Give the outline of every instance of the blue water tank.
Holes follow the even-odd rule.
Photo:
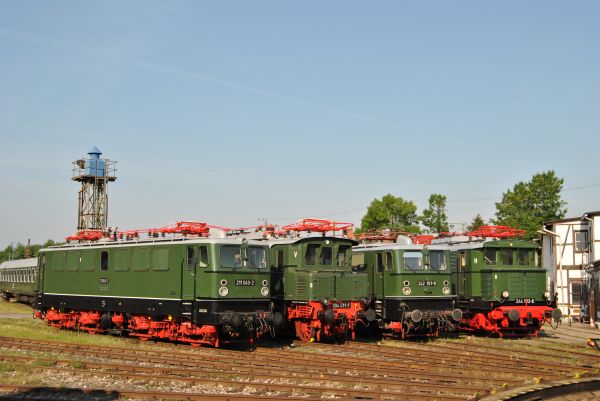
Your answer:
[[[103,177],[105,174],[105,164],[104,160],[100,159],[101,151],[95,147],[88,152],[89,158],[85,164],[85,175],[92,176]]]

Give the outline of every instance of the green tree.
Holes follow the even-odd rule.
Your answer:
[[[429,203],[428,208],[423,211],[423,215],[420,220],[429,230],[431,232],[437,233],[449,231],[446,210],[446,196],[439,194],[431,194],[428,201]]]
[[[471,223],[467,226],[467,231],[473,231],[477,229],[482,226],[486,225],[485,221],[479,213],[473,218],[473,219]]]
[[[496,204],[496,218],[492,223],[502,225],[506,225],[525,230],[527,239],[534,239],[540,235],[536,232],[541,229],[544,221],[554,220],[563,218],[566,213],[566,202],[562,200],[560,193],[563,186],[564,180],[556,176],[554,170],[535,174],[529,182],[518,182],[513,189],[504,193],[501,201]]]
[[[418,218],[416,213],[417,209],[416,205],[411,201],[406,201],[402,198],[388,194],[379,199],[374,199],[369,206],[365,215],[361,221],[361,230],[365,231],[373,229],[389,229],[417,233],[420,231],[417,225]]]

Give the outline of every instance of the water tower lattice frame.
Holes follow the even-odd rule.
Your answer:
[[[108,226],[108,183],[116,180],[116,161],[111,161],[108,159],[100,159],[101,152],[95,148],[87,154],[91,156],[86,159],[80,159],[73,162],[73,173],[72,180],[81,183],[81,188],[78,194],[78,215],[77,230],[105,230]]]

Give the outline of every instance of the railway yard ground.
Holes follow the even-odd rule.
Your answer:
[[[393,339],[348,341],[345,345],[272,341],[264,341],[251,353],[245,345],[215,349],[73,332],[59,331],[32,317],[31,309],[26,306],[0,302],[0,400],[211,400],[251,401],[259,399],[270,400],[434,400],[443,401],[466,400],[600,400],[600,350],[587,344],[590,338],[600,337],[600,331],[578,324],[563,324],[555,331],[547,327],[538,339],[498,339],[465,335],[428,341],[401,341]]]

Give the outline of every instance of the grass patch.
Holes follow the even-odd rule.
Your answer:
[[[0,362],[0,374],[2,373],[6,373],[15,371],[15,368],[13,364],[6,362]]]
[[[25,304],[0,300],[0,313],[28,313],[32,314],[33,312],[32,308],[29,306]]]

